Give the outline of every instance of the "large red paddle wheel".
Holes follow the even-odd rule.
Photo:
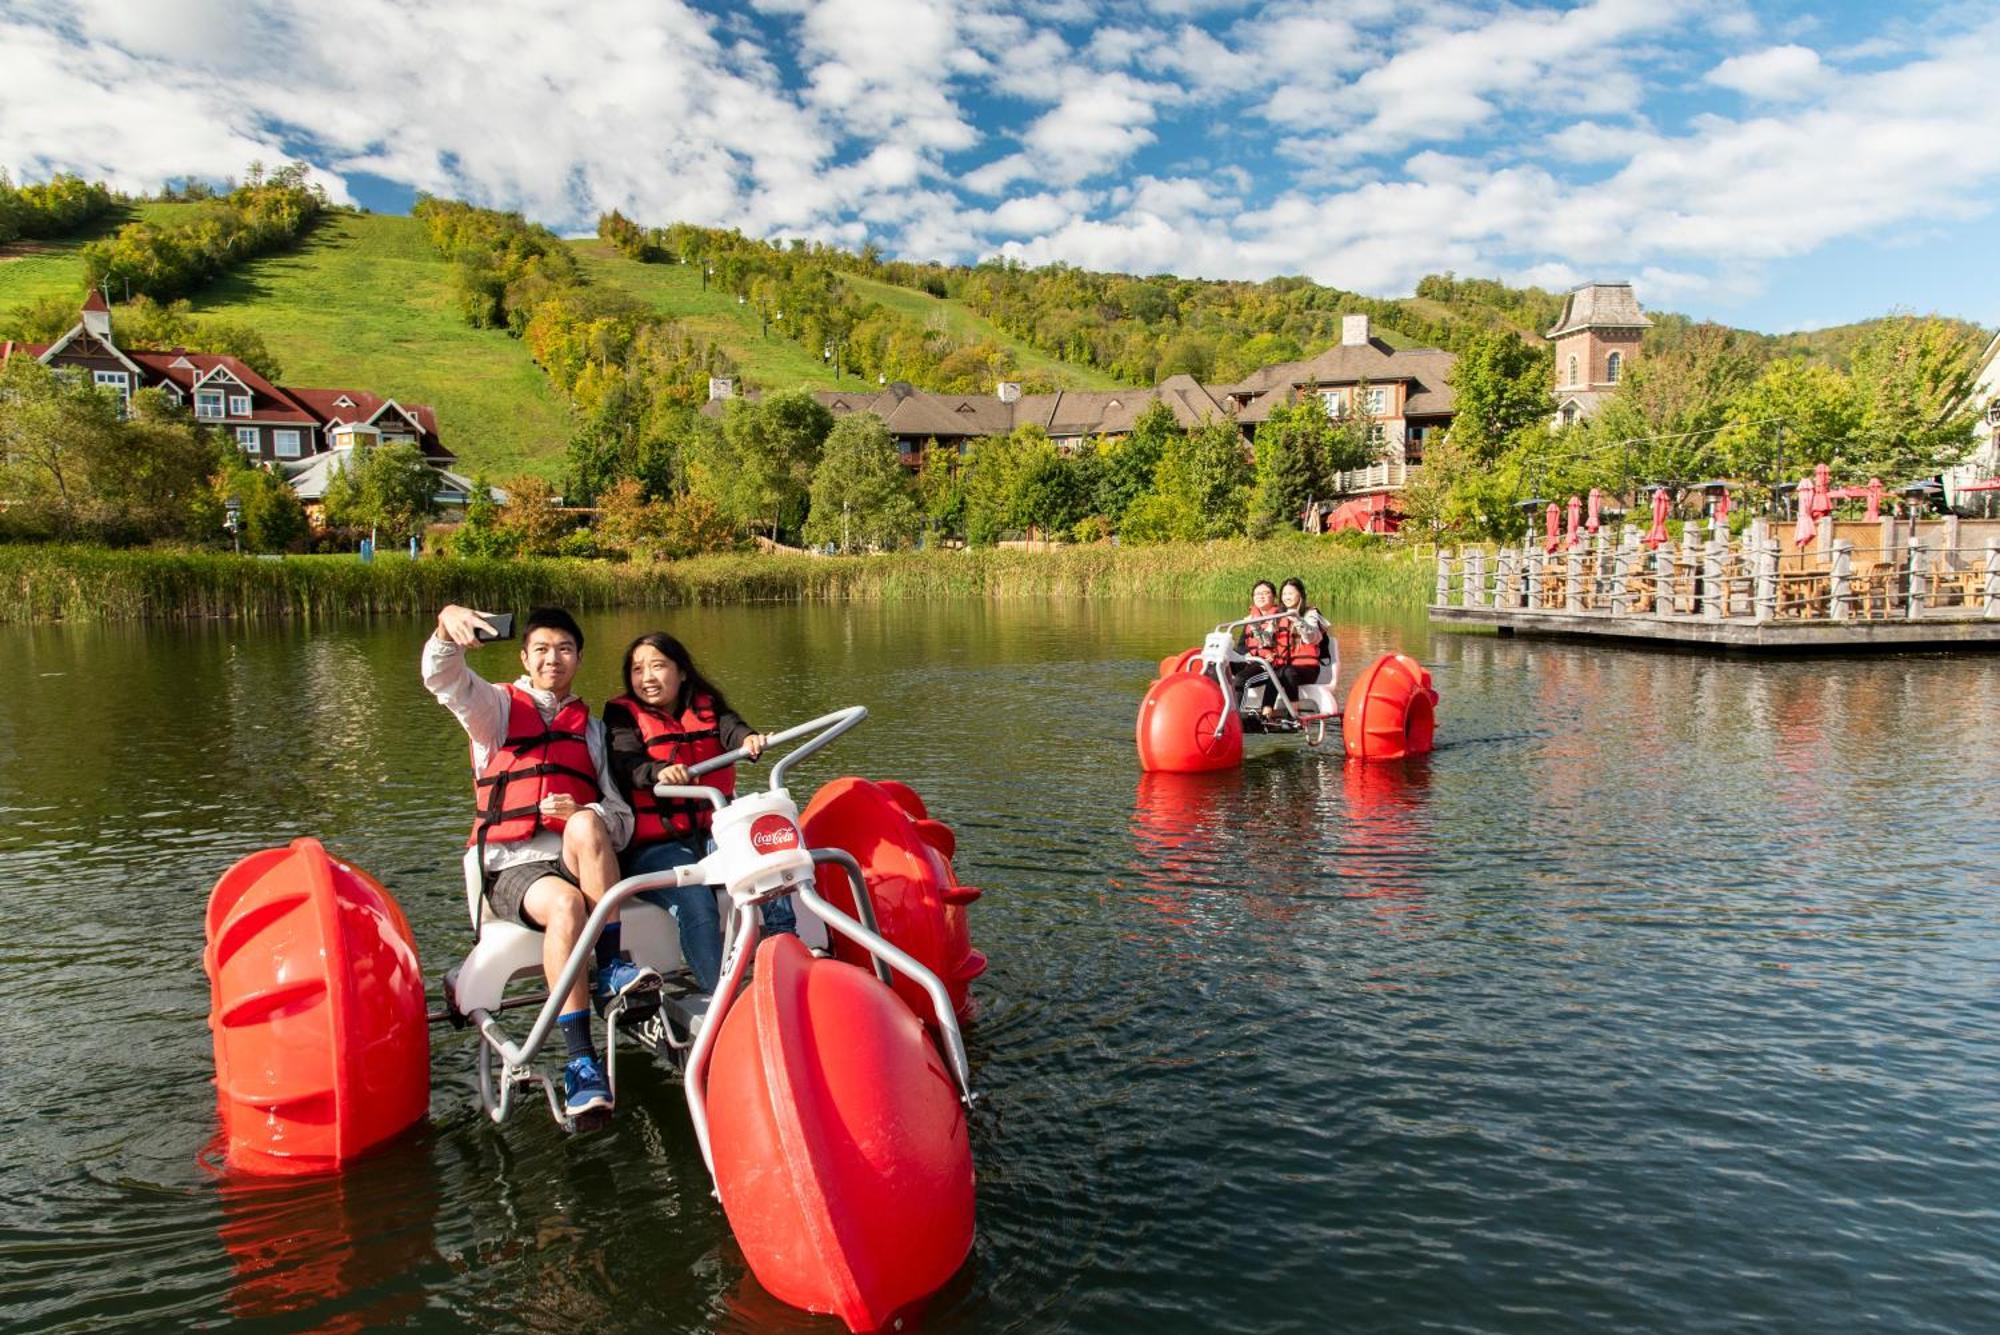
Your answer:
[[[412,936],[395,900],[368,873],[331,859],[316,840],[304,838],[241,860],[219,880],[208,902],[204,964],[211,983],[216,1085],[228,1165],[259,1174],[304,1174],[332,1170],[403,1131],[426,1115],[429,1099],[429,1048],[424,985]]]

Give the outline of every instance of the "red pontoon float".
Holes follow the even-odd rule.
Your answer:
[[[790,767],[866,718],[857,706],[772,735],[769,746],[810,738],[774,765],[769,790],[728,798],[710,786],[660,786],[659,795],[713,802],[715,851],[695,865],[621,880],[596,906],[551,993],[507,996],[510,983],[542,979],[540,933],[485,917],[477,865],[469,866],[468,898],[477,944],[444,979],[445,1009],[427,1016],[414,943],[392,896],[364,873],[335,861],[312,839],[250,856],[224,875],[210,898],[207,958],[227,1164],[250,1174],[329,1172],[420,1121],[429,1104],[428,1022],[441,1019],[478,1032],[480,1104],[495,1122],[505,1119],[520,1091],[540,1088],[556,1121],[570,1128],[551,1080],[534,1064],[611,911],[620,911],[625,949],[669,978],[682,966],[677,935],[668,913],[633,896],[666,885],[717,887],[728,923],[722,984],[712,999],[684,986],[641,1008],[615,1003],[607,1018],[607,1067],[615,1089],[621,1035],[681,1072],[697,1140],[749,1267],[773,1295],[862,1331],[886,1327],[933,1295],[963,1264],[972,1246],[976,1194],[966,1115],[974,1097],[959,1021],[986,959],[970,946],[964,909],[980,892],[958,884],[950,862],[956,839],[905,785],[848,778],[827,785],[802,817],[783,781]],[[785,895],[795,900],[800,934],[760,941],[760,904]],[[519,1005],[539,1008],[527,1036],[514,1042],[498,1017]],[[738,750],[691,767],[696,777],[747,758]]]

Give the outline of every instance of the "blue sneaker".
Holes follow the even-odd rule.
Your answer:
[[[657,992],[662,986],[662,980],[657,971],[648,966],[639,965],[622,958],[615,958],[598,968],[592,989],[592,998],[601,1015],[613,1001],[636,993]]]
[[[595,1055],[580,1055],[570,1059],[564,1068],[565,1112],[573,1118],[597,1111],[609,1111],[613,1105],[613,1096],[601,1065]]]

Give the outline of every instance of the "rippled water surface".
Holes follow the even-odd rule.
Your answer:
[[[974,1259],[925,1318],[929,1330],[1994,1329],[2000,1311],[2000,658],[1931,656],[1766,663],[1432,634],[1419,621],[1349,620],[1340,631],[1349,676],[1375,652],[1402,646],[1432,666],[1443,695],[1439,750],[1426,761],[1363,769],[1286,741],[1256,740],[1240,774],[1141,780],[1129,732],[1153,664],[1226,608],[962,603],[910,608],[696,610],[669,619],[751,720],[768,728],[860,701],[872,720],[801,773],[908,779],[959,832],[959,874],[988,893],[973,909],[974,940],[992,957],[970,1038],[984,1100],[973,1120],[981,1221]],[[611,1132],[567,1139],[532,1109],[496,1131],[475,1114],[468,1035],[438,1032],[429,1127],[330,1182],[227,1186],[204,1163],[215,1127],[200,916],[216,875],[250,850],[311,832],[378,875],[403,901],[433,976],[468,945],[456,866],[470,799],[463,736],[417,682],[421,621],[324,628],[64,628],[0,634],[12,681],[0,704],[0,1037],[0,1328],[43,1331],[253,1322],[258,1329],[835,1330],[774,1303],[750,1279],[708,1188],[677,1086],[633,1062]],[[655,618],[621,613],[587,619],[586,694],[603,699],[624,642]]]

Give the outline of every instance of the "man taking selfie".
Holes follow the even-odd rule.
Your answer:
[[[630,837],[634,817],[606,767],[607,749],[603,725],[571,690],[585,640],[573,617],[559,608],[536,608],[526,619],[519,657],[524,673],[508,686],[486,682],[466,663],[465,652],[509,633],[512,621],[451,604],[442,609],[421,660],[424,684],[455,716],[470,739],[477,808],[470,843],[480,849],[486,906],[494,917],[542,931],[544,975],[553,990],[593,907],[619,878],[618,851]],[[611,1109],[613,1097],[592,1039],[589,1005],[593,998],[601,1010],[617,998],[661,987],[658,973],[620,957],[620,925],[614,913],[596,943],[594,987],[578,978],[558,1018],[569,1053],[564,1072],[565,1108],[572,1117]]]

